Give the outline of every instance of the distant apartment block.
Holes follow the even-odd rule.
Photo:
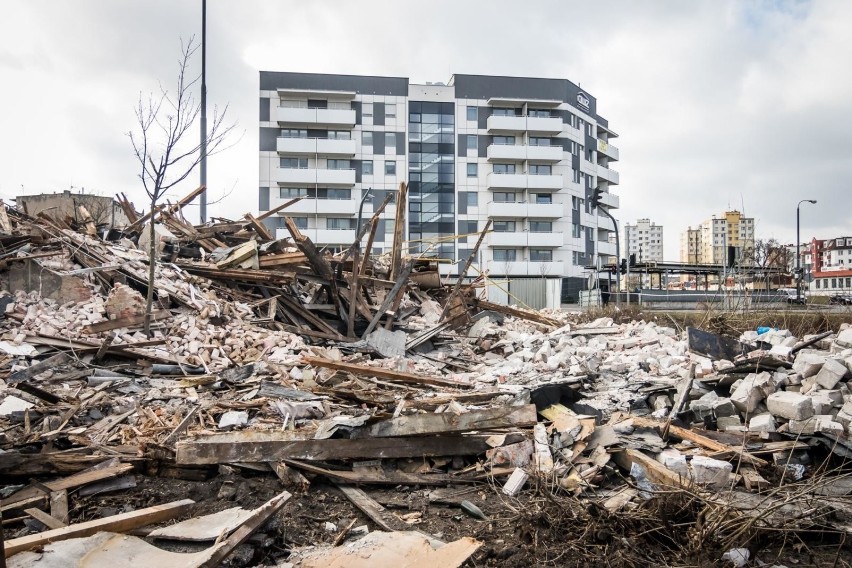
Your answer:
[[[755,242],[755,224],[754,219],[745,217],[741,212],[734,210],[725,212],[719,217],[715,216],[701,223],[697,229],[690,227],[681,234],[681,249],[680,254],[682,262],[698,264],[728,264],[732,261],[736,263],[746,262],[751,263]]]
[[[626,224],[624,231],[624,247],[627,257],[634,255],[637,262],[664,262],[663,243],[663,226],[652,223],[650,219],[637,219],[636,224]]]
[[[294,73],[260,72],[260,170],[259,209],[266,212],[295,197],[307,198],[265,221],[281,237],[286,236],[285,214],[316,243],[333,248],[347,247],[354,241],[359,205],[369,190],[362,212],[365,220],[403,180],[409,187],[405,232],[411,253],[439,258],[441,274],[455,277],[471,253],[478,234],[490,218],[492,226],[467,276],[487,270],[492,280],[504,281],[488,291],[494,300],[514,303],[516,299],[533,307],[558,306],[564,290],[579,290],[586,277],[584,267],[616,254],[608,236],[616,230],[611,221],[589,204],[595,187],[604,191],[601,207],[617,210],[620,200],[610,190],[619,183],[619,174],[610,165],[619,159],[619,150],[610,141],[617,136],[598,113],[596,98],[568,80],[457,75],[447,84],[413,84],[407,78]],[[385,211],[373,244],[376,254],[389,250],[392,244],[395,207],[392,203]]]
[[[832,294],[837,293],[852,294],[852,237],[838,237],[826,240],[812,239],[811,244],[804,249],[802,263],[805,276],[805,281],[811,293],[820,294]]]

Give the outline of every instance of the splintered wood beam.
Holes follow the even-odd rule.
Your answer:
[[[535,312],[515,308],[495,303],[480,299],[473,300],[477,306],[484,310],[488,310],[493,311],[514,317],[553,327],[559,327],[559,322]]]
[[[371,219],[370,231],[368,237],[362,262],[360,268],[360,273],[365,273],[368,267],[374,241],[376,236],[378,225],[378,218]],[[389,197],[392,194],[388,194]]]
[[[262,221],[267,218],[281,211],[302,200],[305,199],[305,196],[301,196],[290,200],[264,213],[257,216],[256,218],[258,221]]]
[[[103,531],[122,533],[139,527],[172,519],[185,513],[195,502],[189,499],[177,501],[95,520],[69,525],[65,527],[9,540],[5,544],[5,557],[8,558],[13,555],[26,550],[31,550],[50,543],[76,538],[85,537]]]
[[[475,245],[467,259],[463,268],[460,272],[458,279],[451,293],[446,301],[439,321],[442,321],[447,315],[452,304],[451,300],[457,296],[461,287],[464,278],[473,261],[476,256],[485,236],[490,228],[493,220],[489,218],[487,221],[485,226],[481,232]]]
[[[405,182],[401,182],[398,190],[396,202],[396,210],[394,232],[394,237],[392,247],[390,280],[396,281],[399,274],[402,269],[402,250],[404,242],[404,238],[405,216],[407,204],[407,193],[408,187]]]
[[[414,261],[410,260],[402,270],[397,279],[392,289],[387,294],[375,315],[362,335],[362,339],[366,339],[367,335],[373,331],[381,319],[394,303],[408,281],[409,276],[413,267]]]
[[[428,435],[511,428],[529,427],[537,423],[536,405],[531,405],[501,407],[478,411],[473,411],[457,414],[451,412],[418,414],[390,419],[354,431],[351,438],[369,438]]]
[[[295,440],[286,432],[243,431],[235,433],[209,435],[178,441],[176,445],[176,463],[182,465],[194,465],[257,462],[275,462],[283,460],[302,460],[313,461],[359,459],[381,459],[467,455],[480,455],[490,448],[487,435],[470,435],[357,439],[327,439]]]
[[[380,378],[387,381],[405,384],[434,386],[456,388],[472,388],[473,384],[459,382],[451,380],[409,373],[378,367],[373,367],[333,360],[312,356],[303,356],[302,360],[306,363],[316,367],[321,367],[348,372],[355,375]]]
[[[270,241],[274,240],[274,238],[267,228],[260,220],[249,213],[245,213],[245,218],[248,222],[248,223],[261,238],[266,241]]]

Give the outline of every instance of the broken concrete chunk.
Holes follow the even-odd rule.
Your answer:
[[[797,435],[811,435],[818,433],[843,434],[845,429],[842,424],[833,420],[833,416],[829,415],[815,415],[811,417],[803,420],[790,420],[788,424],[788,432]]]
[[[827,358],[823,355],[809,351],[803,351],[796,355],[796,359],[793,365],[793,370],[804,378],[810,377],[817,374]]]
[[[21,412],[34,407],[34,404],[12,395],[7,395],[0,405],[0,416],[8,416],[15,412]]]
[[[788,420],[803,420],[814,415],[814,411],[811,398],[803,395],[788,391],[781,391],[772,394],[767,399],[767,406],[769,410],[774,416],[784,418]]]
[[[742,423],[740,416],[736,415],[732,416],[721,417],[717,418],[717,426],[718,430],[723,431],[742,431],[745,429]]]
[[[757,374],[751,374],[741,381],[731,395],[731,401],[737,409],[742,412],[751,413],[757,408],[758,404],[770,394],[774,393],[775,384],[770,374],[765,372]]]
[[[733,468],[732,464],[728,462],[702,456],[694,456],[690,463],[693,476],[695,482],[706,486],[713,489],[724,489],[730,485],[730,474]]]
[[[221,417],[218,425],[219,429],[230,429],[245,426],[248,421],[248,413],[245,411],[226,411]]]
[[[373,348],[384,357],[403,357],[405,354],[405,347],[407,338],[407,334],[403,331],[396,331],[392,332],[380,327],[367,336],[366,340],[367,344]]]
[[[839,333],[835,341],[839,346],[848,348],[852,346],[852,328],[848,328],[839,332]]]
[[[832,389],[847,375],[849,371],[844,363],[832,358],[826,360],[820,370],[817,374],[815,380],[821,386],[826,389]]]
[[[529,478],[529,475],[523,470],[519,468],[516,468],[503,486],[502,491],[506,495],[514,497],[519,493]]]
[[[750,420],[748,426],[748,432],[776,432],[776,425],[774,417],[768,413],[753,416]]]

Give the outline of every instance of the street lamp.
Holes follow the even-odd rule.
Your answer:
[[[796,271],[797,281],[797,285],[796,289],[797,293],[796,297],[797,303],[801,303],[801,289],[802,273],[801,266],[800,243],[800,204],[808,202],[806,203],[816,204],[817,200],[808,199],[804,199],[797,204],[796,215],[796,243],[797,259],[796,257],[797,265]]]

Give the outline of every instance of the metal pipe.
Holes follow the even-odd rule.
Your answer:
[[[205,188],[200,197],[200,222],[205,223],[207,219],[207,145],[206,80],[206,0],[202,0],[202,46],[201,94],[200,143],[200,185]]]

